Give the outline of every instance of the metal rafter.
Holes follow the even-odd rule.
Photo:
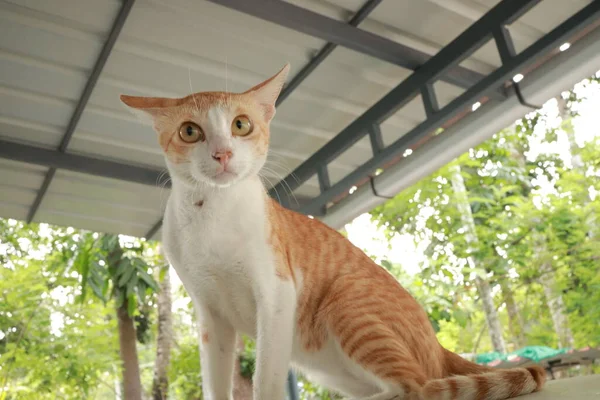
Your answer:
[[[276,106],[278,106],[285,101],[294,90],[321,64],[333,51],[338,45],[334,43],[327,43],[310,61],[310,62],[301,69],[282,90],[276,102]],[[383,0],[368,0],[356,13],[349,21],[347,25],[354,27],[358,26]],[[148,239],[152,238],[162,226],[162,219],[154,224],[144,237]],[[270,193],[274,196],[274,193]]]
[[[327,43],[310,61],[309,63],[300,70],[282,90],[276,102],[276,106],[278,106],[311,74],[335,49],[338,45],[334,43]],[[348,25],[355,27],[359,25],[383,0],[368,0],[349,21]]]
[[[154,187],[171,188],[170,181],[164,173],[164,169],[135,165],[69,153],[63,153],[56,150],[0,139],[0,158],[55,169],[67,170],[78,173],[146,185]],[[312,199],[305,196],[295,196],[301,206]]]
[[[80,155],[65,153],[55,150],[47,149],[29,145],[2,140],[0,138],[0,158],[3,158],[25,163],[48,167],[52,170],[62,169],[85,174],[143,184],[153,186],[159,185],[159,178],[164,171],[159,169],[155,169],[127,164]]]
[[[325,40],[330,43],[342,46],[373,57],[414,71],[422,66],[431,56],[425,53],[377,35],[357,28],[350,24],[345,23],[281,0],[207,0],[212,2],[279,25],[315,37]],[[469,88],[482,79],[485,75],[457,65],[451,65],[439,79],[463,88]],[[505,98],[504,93],[499,90],[491,94],[497,98]]]
[[[541,0],[503,0],[421,67],[314,154],[284,179],[288,183],[280,182],[272,191],[283,189],[283,185],[292,190],[296,189],[320,171],[323,165],[327,165],[370,132],[373,144],[373,126],[380,124],[418,94],[425,93],[425,106],[430,114],[426,120],[411,131],[384,149],[375,149],[373,157],[348,175],[324,191],[311,202],[299,210],[305,214],[322,215],[323,207],[339,196],[344,194],[357,182],[371,174],[378,168],[395,159],[408,148],[429,135],[435,130],[468,107],[507,81],[520,69],[527,67],[568,38],[598,19],[600,12],[600,0],[595,0],[525,50],[518,54],[505,57],[501,66],[441,109],[436,110],[435,100],[431,96],[430,85],[438,79],[447,68],[458,63],[471,54],[490,39],[500,40],[509,33],[502,28],[517,19]]]
[[[135,0],[124,0],[120,10],[114,22],[111,30],[93,68],[89,78],[72,115],[58,148],[59,153],[65,153],[95,86],[118,37],[133,6]],[[56,173],[56,168],[52,167],[46,173],[44,180],[30,209],[27,216],[27,223],[31,222],[35,216],[48,189]]]

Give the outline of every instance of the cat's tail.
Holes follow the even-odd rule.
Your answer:
[[[446,369],[450,377],[428,381],[423,388],[423,398],[430,400],[440,400],[444,399],[459,400],[475,400],[479,399],[492,400],[501,400],[515,397],[540,390],[544,385],[546,378],[546,371],[541,366],[533,366],[524,368],[502,369],[494,369],[473,363],[450,351],[444,350]]]

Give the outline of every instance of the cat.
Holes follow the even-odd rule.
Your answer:
[[[121,100],[135,112],[149,117],[156,131],[172,181],[172,190],[164,213],[163,244],[168,261],[173,265],[192,301],[199,323],[203,392],[206,400],[230,400],[237,333],[256,338],[256,368],[253,380],[253,397],[257,400],[281,400],[285,398],[286,377],[290,364],[299,369],[313,382],[354,399],[385,400],[447,399],[480,400],[504,399],[539,390],[545,382],[545,370],[537,366],[504,370],[496,370],[470,362],[440,346],[426,312],[391,274],[374,262],[342,235],[319,221],[284,208],[269,197],[260,179],[260,171],[266,161],[270,136],[269,125],[276,113],[275,104],[291,67],[287,64],[277,74],[243,93],[201,92],[178,98],[137,97],[122,95]]]

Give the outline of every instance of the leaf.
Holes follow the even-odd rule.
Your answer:
[[[110,286],[110,282],[108,279],[104,279],[102,289],[102,295],[104,299],[107,299],[108,291],[108,290]]]
[[[126,282],[126,296],[128,297],[135,293],[135,289],[139,280],[139,279],[138,275],[133,275],[131,279]]]
[[[80,302],[84,301],[87,291],[87,285],[89,278],[91,251],[89,244],[86,244],[80,249],[74,262],[75,269],[79,272],[81,279],[81,295],[79,298]]]
[[[104,302],[106,302],[102,289],[92,280],[90,280],[89,283],[89,285],[96,296]]]
[[[159,291],[159,287],[157,282],[155,281],[153,277],[148,274],[143,268],[138,268],[138,274],[139,278],[143,280],[147,285],[155,291],[157,292]]]
[[[115,275],[118,278],[122,276],[128,269],[130,265],[130,260],[127,258],[122,258],[122,259],[118,261],[116,270]]]
[[[468,320],[468,316],[467,312],[459,308],[453,311],[454,318],[461,327],[466,327]]]
[[[133,316],[137,308],[137,301],[135,295],[132,294],[127,297],[127,308],[128,314],[130,317]]]
[[[131,278],[136,270],[135,266],[133,264],[129,263],[126,270],[120,277],[118,280],[118,286],[120,287],[124,287]]]
[[[159,282],[163,282],[166,274],[169,270],[169,266],[167,265],[162,267],[161,267],[159,271]]]
[[[108,244],[108,249],[112,251],[113,250],[116,248],[119,243],[118,240],[118,236],[116,235],[109,235]]]
[[[491,204],[495,204],[496,202],[494,199],[482,197],[480,196],[475,196],[471,197],[470,195],[469,200],[469,202],[474,203],[472,202],[478,203]]]
[[[137,283],[137,290],[136,290],[139,302],[143,304],[147,295],[147,291],[148,287],[144,280],[140,279],[139,279]]]
[[[387,260],[383,260],[382,259],[381,264],[386,270],[391,271],[393,267],[391,262]]]

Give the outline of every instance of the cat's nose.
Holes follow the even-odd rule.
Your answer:
[[[212,154],[212,158],[217,161],[224,167],[226,166],[228,162],[232,155],[232,151],[230,150],[222,150],[224,151],[219,151],[215,152]]]

